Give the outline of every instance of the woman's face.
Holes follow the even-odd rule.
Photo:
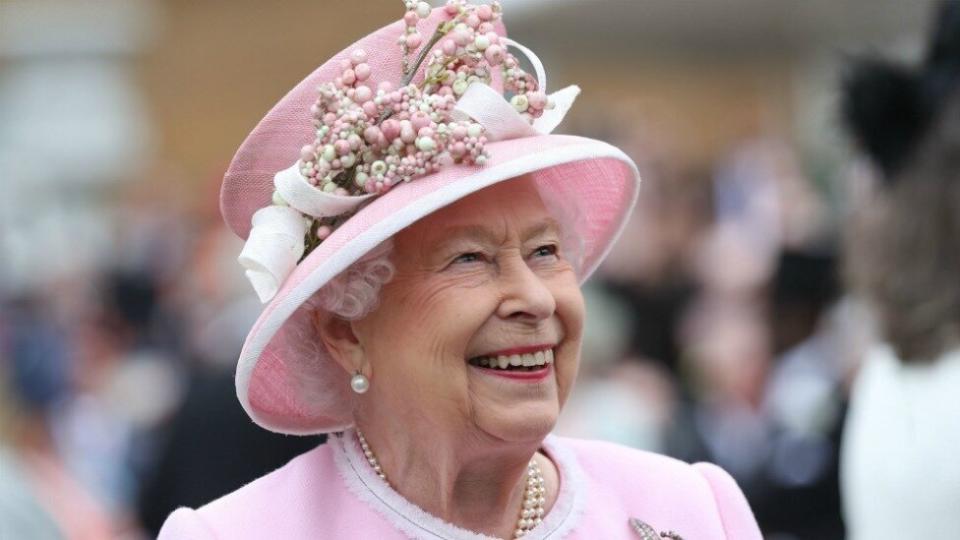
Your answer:
[[[385,410],[401,426],[420,421],[428,428],[477,430],[496,439],[519,442],[542,437],[552,429],[577,373],[584,309],[576,274],[560,249],[560,232],[529,179],[522,178],[495,185],[428,216],[399,233],[394,240],[395,277],[382,290],[379,308],[353,326],[371,377],[371,390],[362,399],[382,415]]]

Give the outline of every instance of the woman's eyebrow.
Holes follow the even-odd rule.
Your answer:
[[[499,243],[502,239],[500,233],[482,225],[466,225],[462,226],[452,226],[445,229],[441,232],[441,241],[437,243],[437,248],[443,248],[453,243],[467,241],[478,241],[484,243]],[[547,218],[528,227],[522,231],[521,236],[523,241],[550,233],[558,233],[560,229],[559,224],[551,218]]]
[[[560,227],[558,222],[551,218],[547,218],[539,222],[532,225],[523,231],[522,238],[524,241],[541,236],[547,233],[559,234],[560,230]]]
[[[498,235],[493,231],[487,227],[480,225],[470,225],[466,226],[453,226],[445,229],[442,233],[442,240],[439,245],[446,244],[450,242],[464,240],[477,240],[487,242],[496,242]]]
[[[423,246],[428,257],[445,255],[446,252],[457,249],[469,249],[465,246],[478,244],[483,245],[495,244],[499,242],[497,235],[487,227],[479,225],[470,225],[468,226],[453,226],[442,229],[439,233],[439,239],[428,248],[426,243]]]

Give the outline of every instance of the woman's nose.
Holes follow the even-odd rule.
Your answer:
[[[551,290],[544,281],[542,277],[532,270],[521,257],[517,257],[501,264],[500,277],[503,297],[498,309],[498,315],[502,318],[517,319],[532,322],[538,322],[548,318],[553,315],[556,309],[556,300]]]

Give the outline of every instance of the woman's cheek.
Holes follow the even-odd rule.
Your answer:
[[[565,401],[575,382],[579,368],[581,358],[580,345],[577,343],[571,345],[568,357],[562,371],[558,382],[561,400],[561,404]]]
[[[565,401],[575,380],[579,367],[585,311],[584,298],[578,285],[567,285],[557,292],[558,315],[564,331],[564,358],[561,359],[562,363],[558,367],[558,388],[561,407]]]
[[[567,337],[570,340],[579,342],[582,336],[585,313],[585,302],[581,291],[578,285],[568,285],[557,292],[557,309]]]

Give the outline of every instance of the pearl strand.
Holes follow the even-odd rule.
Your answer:
[[[368,462],[376,473],[385,483],[389,484],[383,471],[377,459],[373,453],[361,431],[358,428],[357,433],[360,444],[364,454]]]
[[[514,532],[514,538],[520,538],[541,523],[545,512],[544,508],[546,492],[545,481],[538,465],[535,459],[531,459],[528,465],[527,474],[527,483],[524,493],[524,498],[516,530]]]
[[[517,539],[523,537],[542,522],[545,513],[546,493],[545,481],[541,471],[535,459],[531,459],[527,467],[526,484],[519,518],[513,538]],[[356,433],[365,457],[375,472],[388,486],[390,485],[377,459],[361,431],[357,428]]]

